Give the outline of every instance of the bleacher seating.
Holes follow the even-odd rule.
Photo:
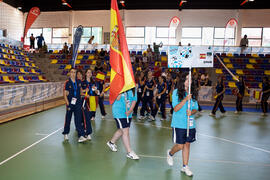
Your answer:
[[[17,83],[38,82],[42,82],[47,81],[45,77],[42,74],[41,70],[35,64],[31,58],[29,58],[29,54],[23,51],[21,47],[10,46],[6,44],[0,44],[0,84],[7,83]],[[39,78],[40,75],[43,78]]]
[[[227,68],[233,73],[236,77],[243,76],[247,86],[250,88],[262,88],[262,77],[265,76],[270,76],[270,54],[234,54],[230,53],[226,54],[227,53],[221,53],[223,54],[218,54],[222,59]],[[215,57],[214,62],[214,66],[216,69],[215,71],[217,75],[224,75],[225,79],[225,83],[226,89],[225,93],[228,95],[232,95],[232,88],[236,88],[236,82],[223,66],[219,63],[217,59]]]

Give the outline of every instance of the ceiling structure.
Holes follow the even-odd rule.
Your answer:
[[[270,0],[255,0],[252,2],[248,2],[241,6],[240,5],[244,0],[185,0],[188,2],[182,3],[181,7],[179,7],[181,0],[162,0],[164,1],[158,0],[125,0],[124,7],[119,3],[119,8],[130,9],[177,9],[181,10],[188,9],[270,9]],[[28,12],[31,8],[36,6],[40,8],[41,11],[57,11],[80,10],[110,10],[110,0],[64,0],[73,8],[67,7],[69,6],[62,5],[62,0],[2,0],[6,3],[16,8],[21,7],[23,12]]]

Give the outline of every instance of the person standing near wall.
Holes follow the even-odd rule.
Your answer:
[[[37,40],[38,50],[41,50],[42,48],[43,40],[45,43],[43,35],[41,32],[40,36],[36,37]]]
[[[247,35],[243,35],[245,36],[241,39],[240,43],[241,51],[241,55],[243,53],[246,48],[247,46],[248,48],[248,42],[249,44],[247,37]]]
[[[34,38],[33,34],[31,34],[30,39],[30,49],[35,49],[35,36]]]

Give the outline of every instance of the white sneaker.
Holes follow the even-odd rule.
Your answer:
[[[165,118],[162,118],[159,120],[164,121],[165,121]]]
[[[66,141],[70,140],[69,139],[67,134],[64,134],[64,140]]]
[[[211,116],[215,117],[215,114],[211,113],[208,115]]]
[[[91,140],[91,136],[89,134],[86,139],[89,140]]]
[[[139,120],[143,120],[147,117],[143,116],[139,116],[138,118]]]
[[[102,119],[105,119],[105,116],[101,116]]]
[[[173,166],[173,157],[169,154],[170,150],[169,148],[167,151],[167,162],[169,166]]]
[[[182,167],[181,172],[183,172],[188,176],[192,176],[193,174],[191,170],[190,170],[188,166],[184,166],[186,167]]]
[[[117,146],[116,145],[111,143],[108,141],[107,143],[108,147],[112,150],[110,151],[117,152]]]
[[[236,111],[233,113],[237,114],[240,112]]]
[[[78,140],[79,143],[84,142],[88,139],[84,138],[86,137],[80,136]]]
[[[133,151],[132,151],[128,153],[127,154],[126,156],[131,159],[136,160],[140,159],[139,158],[139,156]]]
[[[155,121],[155,119],[151,114],[150,117],[150,121]]]

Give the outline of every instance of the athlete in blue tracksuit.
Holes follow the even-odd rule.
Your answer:
[[[137,116],[135,115],[137,115],[138,107],[140,103],[142,100],[142,96],[145,84],[145,76],[143,72],[140,72],[140,76],[137,83],[137,101],[135,106],[134,109],[133,115]],[[141,110],[142,112],[142,107]]]
[[[82,105],[82,109],[83,117],[84,127],[86,131],[86,133],[85,131],[88,140],[91,140],[91,136],[90,136],[92,132],[91,119],[94,115],[93,112],[90,111],[90,107],[89,96],[93,96],[94,94],[95,87],[94,82],[92,78],[92,71],[89,69],[87,69],[85,73],[85,79],[82,83],[82,90],[83,94]]]
[[[70,71],[70,79],[65,82],[64,91],[64,98],[66,105],[66,113],[64,129],[63,133],[65,141],[66,140],[68,140],[68,136],[70,129],[70,124],[72,116],[72,113],[74,113],[75,118],[75,124],[79,139],[78,142],[82,142],[86,141],[85,134],[82,124],[81,105],[82,107],[81,94],[81,82],[80,80],[76,80],[76,70],[77,69],[73,68]]]
[[[99,81],[97,82],[96,83],[96,84],[98,92],[98,102],[100,110],[102,117],[103,119],[104,117],[105,119],[106,113],[104,105],[104,95],[105,85],[104,81]]]
[[[157,94],[155,96],[156,101],[154,109],[154,114],[153,112],[154,117],[154,119],[157,113],[159,108],[160,108],[162,115],[162,116],[161,120],[165,120],[166,118],[165,110],[166,94],[167,87],[166,80],[164,76],[159,76],[158,79],[159,83],[158,81],[157,88]]]

